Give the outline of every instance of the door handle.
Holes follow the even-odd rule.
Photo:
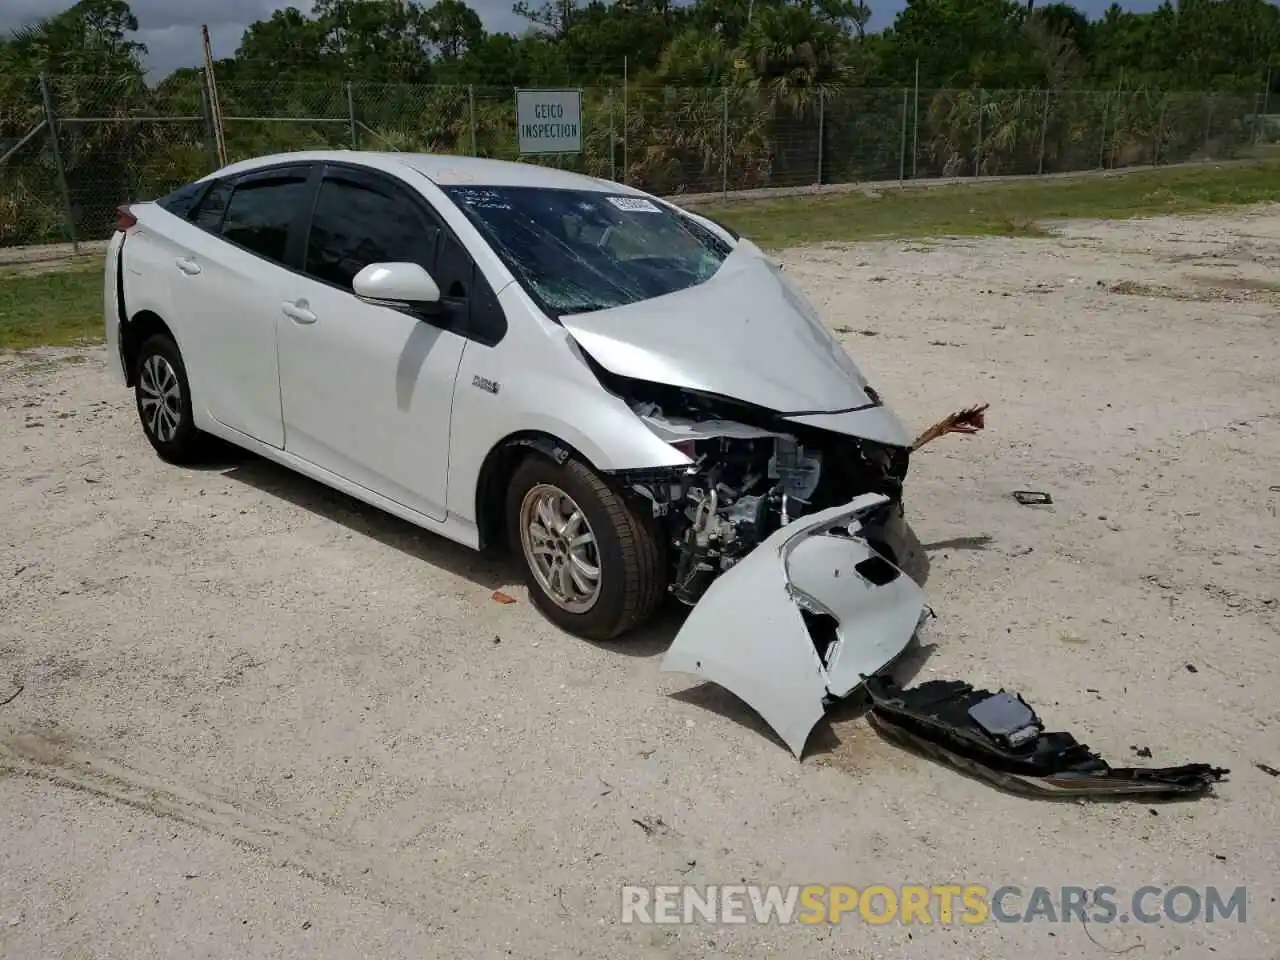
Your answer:
[[[177,268],[186,275],[193,276],[197,275],[201,273],[201,267],[194,259],[183,257],[175,261]]]
[[[286,301],[282,305],[283,313],[295,322],[301,324],[308,324],[315,323],[318,318],[309,308],[306,299],[293,302]]]

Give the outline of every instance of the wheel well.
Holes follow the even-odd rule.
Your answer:
[[[494,446],[487,455],[481,466],[476,489],[476,514],[480,549],[506,546],[505,498],[509,483],[520,463],[528,456],[543,456],[558,463],[578,454],[572,447],[553,435],[534,431],[526,431],[509,436]]]
[[[121,329],[121,349],[127,384],[132,387],[137,351],[148,338],[158,333],[166,334],[172,338],[173,334],[159,315],[151,311],[143,310],[134,315]]]

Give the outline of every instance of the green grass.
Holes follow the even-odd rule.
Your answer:
[[[777,248],[827,241],[966,235],[1037,236],[1046,233],[1039,221],[1074,218],[1111,219],[1202,211],[1217,207],[1280,200],[1280,162],[1260,162],[1248,164],[1169,169],[1109,177],[885,189],[876,197],[859,191],[767,200],[701,204],[695,207],[765,246]]]
[[[0,274],[0,351],[43,346],[66,346],[102,341],[104,333],[102,269],[98,267],[27,274]]]

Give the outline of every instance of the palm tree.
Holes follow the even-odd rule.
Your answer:
[[[819,91],[832,92],[844,85],[845,69],[840,54],[842,37],[836,27],[817,18],[807,5],[768,6],[755,14],[744,33],[738,55],[750,63],[754,71],[751,85],[782,99],[801,102],[815,98]]]
[[[128,119],[148,112],[150,99],[139,57],[145,48],[126,39],[126,33],[138,27],[124,0],[82,0],[67,11],[19,29],[0,43],[0,101],[5,103],[6,122],[34,126],[44,115],[39,75],[50,74],[49,93],[55,117],[65,121],[85,117],[102,118],[95,123],[57,123],[56,132],[67,177],[72,210],[79,232],[99,233],[111,223],[113,207],[130,196],[132,170],[135,159],[146,154],[157,132]],[[5,179],[17,178],[39,192],[37,203],[52,209],[62,209],[50,150],[34,151],[14,159]]]

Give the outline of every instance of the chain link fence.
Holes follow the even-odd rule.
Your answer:
[[[621,86],[582,89],[582,150],[579,154],[524,159],[617,180],[666,196],[829,184],[978,176],[1035,175],[1238,157],[1264,137],[1273,140],[1261,96],[1118,91],[849,89],[776,95],[747,88],[688,89]],[[218,168],[212,93],[200,71],[181,71],[153,89],[135,78],[39,77],[8,87],[10,103],[0,102],[0,246],[100,239],[110,234],[117,204],[155,197]],[[340,148],[445,153],[519,160],[514,91],[508,88],[378,85],[366,83],[236,82],[218,81],[217,102],[229,161],[291,150]]]

